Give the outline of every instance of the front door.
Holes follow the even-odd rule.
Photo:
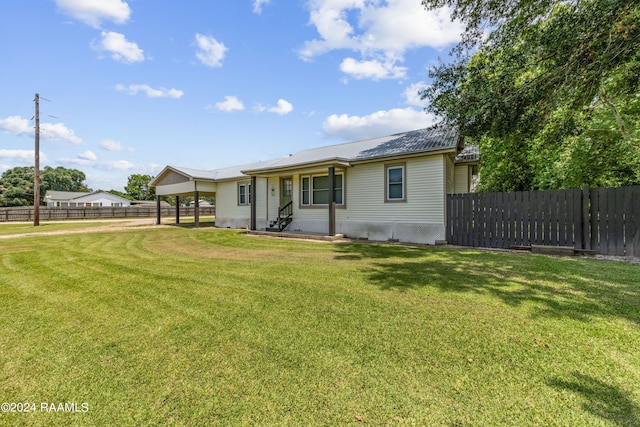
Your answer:
[[[281,186],[280,191],[280,207],[283,207],[287,204],[292,201],[293,181],[291,177],[281,178],[280,182]]]

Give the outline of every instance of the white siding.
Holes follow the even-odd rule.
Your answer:
[[[268,180],[268,204],[267,202],[268,210],[268,221],[273,221],[277,218],[279,206],[280,196],[280,177],[269,177]]]
[[[385,202],[385,162],[358,165],[339,172],[343,173],[345,186],[344,193],[345,207],[336,207],[336,232],[351,237],[384,240],[392,239],[409,242],[433,244],[444,239],[445,193],[448,184],[453,185],[453,164],[447,169],[447,160],[443,154],[388,164],[402,163],[406,169],[406,202]],[[237,181],[219,183],[216,195],[216,224],[220,227],[245,228],[250,226],[250,206],[237,206]],[[293,174],[293,181],[293,222],[286,230],[322,233],[328,233],[328,207],[300,207],[301,174]],[[256,187],[253,191],[257,212],[256,229],[264,229],[268,222],[276,218],[280,199],[280,177],[257,178]]]
[[[406,202],[385,202],[385,163],[378,163],[358,165],[345,171],[345,208],[336,208],[336,231],[350,237],[367,238],[373,240],[381,240],[396,239],[402,241],[431,244],[444,239],[445,177],[446,170],[444,157],[440,155],[416,159],[412,159],[402,162],[406,168]],[[328,211],[326,207],[300,209],[296,202],[294,213],[294,221],[289,229],[313,232],[328,232]],[[298,201],[300,196],[300,179],[297,175],[294,180],[295,195]]]
[[[88,195],[84,197],[80,197],[71,201],[71,203],[81,203],[85,205],[88,203],[97,206],[109,207],[114,205],[119,206],[126,206],[130,206],[130,201],[110,194],[105,192],[106,193],[100,193]]]
[[[443,189],[444,185],[443,180],[444,176],[442,155],[427,158],[413,159],[406,161],[406,202],[385,202],[384,188],[385,184],[385,163],[368,164],[356,166],[348,171],[346,196],[347,210],[337,210],[337,216],[339,220],[350,221],[375,221],[442,223],[444,216]]]
[[[256,225],[257,229],[265,229],[267,222],[267,203],[268,199],[267,188],[267,178],[257,177],[256,180],[256,188],[252,188],[252,194],[253,200],[256,204]]]
[[[461,165],[455,165],[455,186],[454,193],[468,193],[470,190],[470,181],[469,166],[465,164]]]
[[[250,205],[239,206],[237,196],[237,185],[239,181],[227,181],[217,183],[216,202],[216,226],[224,228],[246,228],[250,226],[250,221],[251,209]],[[249,180],[244,180],[240,182],[249,182]]]
[[[454,170],[455,168],[453,159],[450,156],[445,157],[446,177],[446,194],[453,194],[455,189],[455,175]]]

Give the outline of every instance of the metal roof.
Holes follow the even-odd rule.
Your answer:
[[[92,194],[93,193],[87,192],[73,192],[63,191],[47,190],[45,197],[56,200],[70,200]]]
[[[124,201],[131,201],[127,199],[102,190],[98,190],[93,192],[72,192],[62,191],[48,190],[45,194],[45,199],[55,200],[59,200],[66,201],[80,199],[89,196],[102,193],[108,196],[108,197],[120,199]]]
[[[478,162],[480,158],[480,154],[478,145],[472,145],[470,144],[465,146],[463,150],[458,153],[455,159],[455,163],[459,163]]]
[[[366,161],[380,158],[427,153],[431,151],[450,150],[455,151],[460,148],[461,140],[456,129],[447,127],[435,126],[433,127],[364,140],[315,148],[304,150],[282,158],[214,170],[206,171],[180,167],[167,167],[192,179],[222,180],[239,178],[256,173],[267,173],[282,169],[303,168],[307,166],[331,162],[341,162],[345,163]]]
[[[457,148],[459,141],[459,136],[457,132],[454,128],[433,127],[390,136],[388,140],[377,145],[371,148],[360,152],[353,160],[363,160],[391,156],[416,153],[444,149],[453,149]]]

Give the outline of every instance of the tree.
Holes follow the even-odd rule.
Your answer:
[[[16,167],[5,171],[0,179],[0,206],[28,206],[33,205],[34,189],[34,167],[30,166],[28,167]],[[91,190],[82,182],[86,179],[84,173],[75,169],[67,169],[63,167],[52,168],[47,166],[40,174],[41,178],[40,192],[41,196],[40,203],[43,202],[46,191],[51,190],[57,191],[90,192]]]
[[[69,169],[62,167],[53,168],[48,166],[47,165],[41,173],[41,193],[44,194],[47,190],[77,192],[89,192],[92,190],[82,181],[86,181],[86,176],[82,171],[74,169]]]
[[[3,173],[0,179],[0,206],[28,206],[33,204],[34,190],[34,167],[17,167],[7,170]]]
[[[133,197],[127,194],[117,190],[112,189],[107,191],[109,193],[123,198],[131,200],[135,200]]]
[[[127,195],[133,198],[133,200],[155,200],[155,188],[149,185],[153,177],[149,175],[133,174],[128,177],[128,181],[125,187],[125,191]]]
[[[442,64],[429,71],[434,84],[422,93],[430,102],[428,109],[459,129],[462,134],[480,144],[482,154],[481,169],[481,188],[488,190],[516,190],[591,185],[619,185],[640,183],[640,154],[638,150],[640,119],[637,95],[640,91],[640,3],[620,0],[582,0],[577,2],[561,0],[423,0],[423,4],[430,9],[447,5],[453,7],[453,17],[462,20],[467,27],[461,43],[453,50],[457,58],[450,64]],[[589,154],[598,156],[595,163]]]

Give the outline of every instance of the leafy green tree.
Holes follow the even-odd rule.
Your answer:
[[[619,185],[640,183],[639,126],[638,94],[640,90],[640,3],[636,1],[610,0],[582,0],[578,2],[561,0],[422,0],[428,9],[449,5],[453,10],[453,17],[467,24],[462,41],[454,50],[455,60],[449,64],[441,64],[429,71],[434,83],[422,94],[431,101],[428,109],[459,129],[463,135],[481,144],[481,188],[487,190],[516,190],[591,185]]]
[[[127,194],[117,190],[112,189],[107,191],[109,193],[123,198],[131,200],[135,200],[133,197]]]
[[[28,206],[33,204],[34,190],[34,167],[17,167],[7,170],[3,173],[0,179],[0,206]]]
[[[33,204],[34,190],[34,167],[16,167],[5,171],[0,179],[0,206],[29,206]],[[86,178],[84,173],[78,170],[61,167],[52,168],[47,166],[40,174],[40,190],[41,198],[40,203],[42,203],[47,190],[81,192],[87,192],[92,191],[83,182]]]
[[[77,192],[89,192],[92,190],[83,182],[86,180],[86,176],[82,171],[74,169],[68,169],[60,166],[55,168],[46,166],[41,173],[41,192],[44,196],[47,190]]]
[[[128,181],[125,187],[125,191],[127,195],[133,198],[133,200],[155,200],[155,188],[149,185],[153,178],[152,176],[148,175],[137,174],[133,174],[128,177]]]

